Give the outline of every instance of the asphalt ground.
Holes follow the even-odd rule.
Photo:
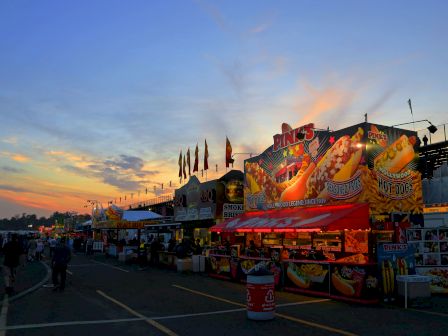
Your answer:
[[[17,299],[10,301],[3,299],[2,312],[0,319],[0,334],[15,335],[145,335],[300,335],[446,335],[448,328],[448,297],[432,297],[429,305],[419,308],[406,309],[398,305],[385,305],[365,306],[276,291],[276,314],[274,319],[269,321],[248,320],[245,306],[246,290],[244,285],[210,278],[204,274],[182,273],[168,270],[148,268],[140,271],[137,265],[124,265],[113,259],[107,259],[102,256],[87,257],[83,255],[75,255],[69,268],[67,288],[64,292],[54,292],[51,288],[40,286]]]

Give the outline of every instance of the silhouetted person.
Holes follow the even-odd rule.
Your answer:
[[[65,242],[65,238],[61,238],[60,242],[55,248],[52,260],[52,278],[54,286],[54,290],[58,289],[62,292],[65,288],[67,266],[71,258],[71,252],[69,248]]]
[[[425,134],[423,138],[424,139],[422,139],[425,147],[426,145],[427,147],[428,139],[426,135]]]
[[[150,245],[150,264],[153,266],[158,266],[159,262],[159,252],[161,248],[161,245],[159,240],[158,237],[154,237]]]
[[[16,268],[19,266],[20,256],[22,254],[23,250],[18,241],[17,235],[12,235],[11,240],[5,244],[3,249],[4,253],[4,272],[5,290],[8,295],[13,294],[14,290],[14,285],[16,274]]]
[[[202,248],[200,244],[200,239],[198,239],[200,238],[196,239],[196,243],[194,245],[194,250],[193,254],[197,255],[201,255],[202,253]]]

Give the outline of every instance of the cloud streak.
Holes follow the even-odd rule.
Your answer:
[[[72,165],[64,165],[60,168],[80,176],[96,179],[108,185],[118,188],[119,190],[130,191],[141,190],[145,188],[145,184],[149,182],[148,177],[156,175],[160,172],[156,170],[148,170],[144,169],[145,161],[139,157],[126,155],[120,155],[115,158],[110,158],[103,161],[97,161],[91,163],[85,167],[81,167]]]
[[[12,167],[8,166],[2,166],[1,168],[0,166],[0,170],[5,172],[8,173],[20,174],[25,172],[25,170]]]

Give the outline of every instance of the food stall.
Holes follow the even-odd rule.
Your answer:
[[[368,204],[347,204],[347,205],[298,208],[250,212],[216,226],[211,229],[221,235],[244,233],[246,241],[253,241],[258,248],[255,255],[246,251],[248,243],[240,247],[241,253],[222,255],[226,252],[210,254],[211,266],[210,275],[245,282],[247,273],[255,267],[263,266],[273,273],[276,285],[287,290],[337,298],[341,297],[360,302],[377,302],[377,266],[369,254],[368,238],[370,231],[368,211]]]
[[[319,129],[310,124],[293,129],[287,124],[282,124],[282,133],[274,135],[273,144],[261,154],[245,161],[244,213],[211,228],[211,232],[219,232],[221,236],[233,232],[234,237],[226,237],[230,245],[240,244],[240,255],[229,259],[229,263],[223,262],[222,251],[229,255],[228,249],[211,254],[210,274],[223,275],[228,269],[232,279],[243,281],[247,271],[261,263],[276,272],[274,265],[280,264],[276,284],[288,290],[367,303],[378,302],[381,293],[382,268],[378,266],[377,251],[379,243],[393,242],[403,233],[397,234],[396,227],[385,223],[392,222],[391,215],[396,212],[421,213],[422,205],[420,172],[416,171],[418,155],[418,143],[415,132],[373,124],[366,122],[336,131]],[[258,249],[258,256],[245,254],[251,239]],[[237,262],[236,272],[232,270]],[[235,236],[244,233],[245,237]]]
[[[109,256],[118,257],[122,260],[127,260],[127,256],[137,254],[140,239],[145,228],[150,225],[159,224],[163,221],[163,216],[151,211],[139,210],[130,210],[124,211],[114,205],[110,205],[105,211],[98,212],[103,216],[95,216],[92,225],[95,240],[103,243],[106,252]],[[130,238],[130,233],[136,231],[135,237]],[[129,242],[128,246],[123,242]]]
[[[218,179],[201,183],[196,176],[191,176],[186,184],[175,191],[174,206],[174,221],[180,224],[179,235],[175,235],[178,243],[184,238],[194,241],[199,240],[200,244],[204,249],[203,253],[209,255],[212,241],[217,239],[210,231],[209,228],[216,224],[221,222],[226,219],[231,218],[243,212],[243,172],[236,170],[231,170]],[[223,259],[222,266],[223,271],[229,269],[229,263]]]

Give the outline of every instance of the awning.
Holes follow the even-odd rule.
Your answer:
[[[140,221],[158,219],[164,217],[152,211],[138,210],[125,210],[123,214],[123,220],[132,221]]]
[[[287,209],[249,212],[227,220],[210,228],[210,231],[217,232],[301,232],[324,231],[334,231],[348,229],[370,229],[369,220],[369,209],[368,204],[348,204],[344,205],[324,206],[302,208],[291,208]]]

